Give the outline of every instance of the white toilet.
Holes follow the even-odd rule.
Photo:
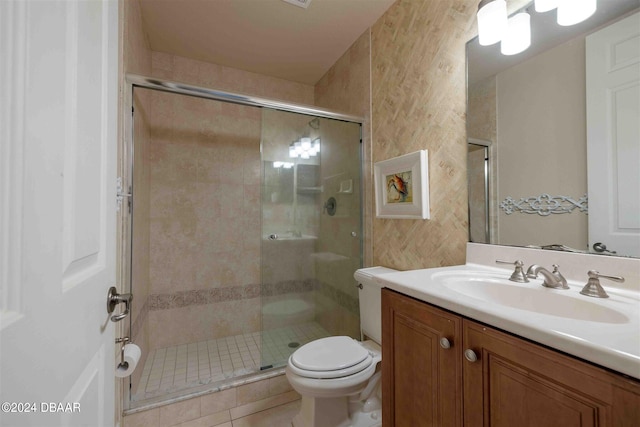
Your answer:
[[[290,356],[286,369],[286,375],[291,385],[302,397],[301,409],[292,422],[294,427],[372,427],[381,426],[380,375],[379,363],[382,359],[381,350],[381,288],[374,280],[375,276],[396,271],[383,267],[375,267],[356,270],[354,276],[361,286],[359,294],[361,333],[371,340],[360,342],[346,336],[336,336],[319,339],[303,345]]]

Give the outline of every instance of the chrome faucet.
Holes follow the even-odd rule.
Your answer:
[[[538,277],[538,273],[542,275],[544,279],[542,286],[550,288],[561,289],[570,289],[568,285],[566,280],[559,271],[559,266],[555,264],[553,266],[554,268],[552,273],[545,268],[534,264],[529,267],[527,271],[527,277],[534,279]]]
[[[608,298],[608,295],[601,285],[599,281],[600,278],[603,278],[622,283],[625,281],[624,277],[616,276],[609,276],[601,274],[597,271],[591,269],[588,273],[588,281],[580,293],[587,296],[599,298]]]
[[[512,261],[514,262],[499,260],[494,261],[500,264],[511,264],[515,266],[514,271],[510,277],[509,280],[516,282],[523,283],[528,283],[529,281],[523,270],[524,262],[520,260]]]

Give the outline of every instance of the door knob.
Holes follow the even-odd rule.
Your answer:
[[[615,254],[618,252],[608,250],[606,245],[600,242],[596,242],[598,243],[594,243],[592,247],[598,253],[606,253]]]

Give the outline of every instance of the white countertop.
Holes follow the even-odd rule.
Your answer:
[[[605,299],[592,298],[579,294],[585,283],[569,281],[570,290],[547,289],[541,286],[542,279],[533,279],[524,284],[507,282],[515,287],[540,288],[544,292],[558,293],[563,298],[588,299],[590,303],[622,313],[628,319],[609,323],[559,316],[526,310],[478,299],[452,290],[443,284],[438,278],[443,273],[459,272],[466,276],[475,271],[481,274],[490,274],[507,280],[510,274],[508,270],[472,264],[467,265],[389,273],[376,276],[375,280],[383,286],[404,294],[531,340],[616,371],[640,379],[640,293],[630,290],[610,288],[605,287],[610,297]]]

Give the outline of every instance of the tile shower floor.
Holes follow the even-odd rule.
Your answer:
[[[303,324],[261,332],[250,333],[157,349],[149,353],[144,364],[141,378],[137,387],[133,387],[134,393],[131,400],[138,401],[230,379],[259,371],[261,367],[280,366],[284,364],[292,352],[299,346],[316,339],[330,335],[317,323],[311,322]],[[264,353],[261,361],[261,347]]]

